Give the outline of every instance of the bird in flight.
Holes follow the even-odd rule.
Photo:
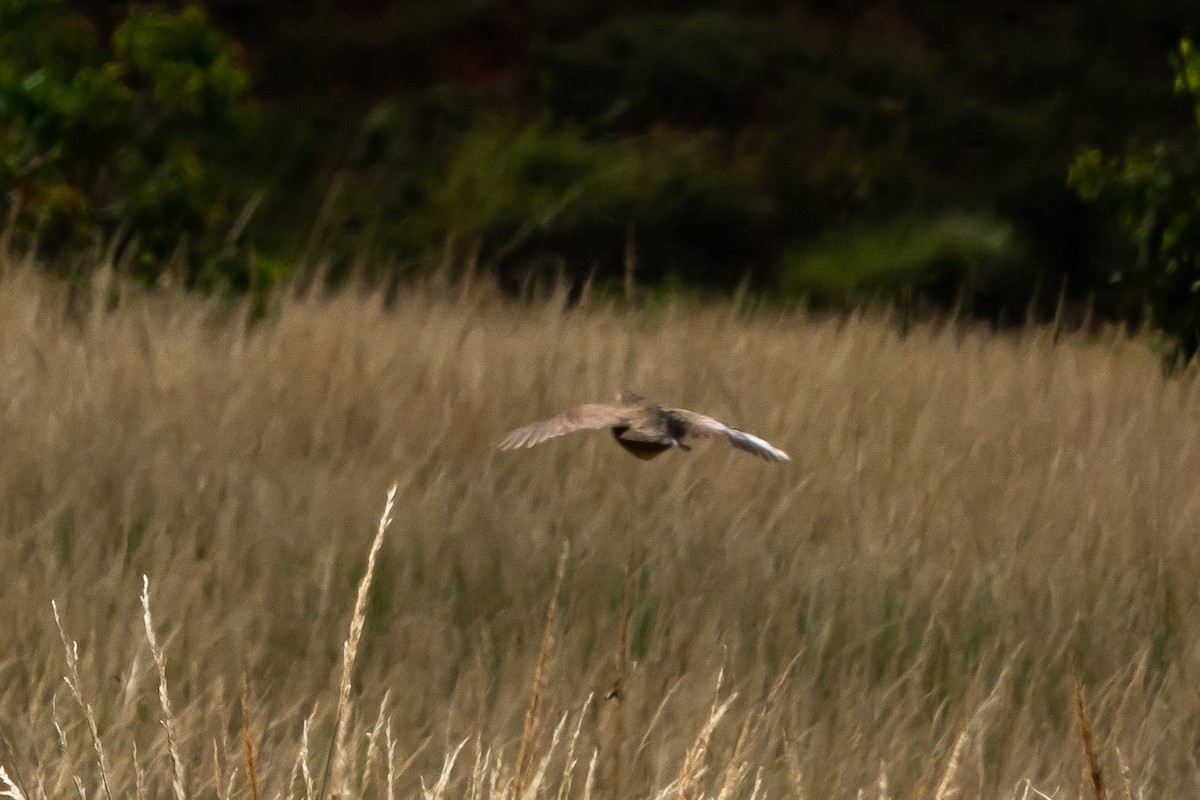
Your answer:
[[[509,432],[499,444],[501,450],[531,447],[549,439],[582,430],[610,429],[618,444],[640,459],[649,460],[673,448],[692,450],[685,440],[691,438],[723,437],[735,448],[774,462],[791,460],[788,454],[760,438],[739,429],[731,427],[711,417],[684,409],[666,407],[629,392],[621,392],[615,404],[590,403],[579,405],[554,417],[534,422]]]

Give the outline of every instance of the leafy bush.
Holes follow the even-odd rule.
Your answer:
[[[1115,158],[1096,148],[1080,154],[1072,166],[1067,181],[1082,197],[1113,210],[1137,247],[1139,257],[1131,270],[1114,274],[1113,281],[1124,286],[1131,299],[1144,303],[1150,321],[1162,331],[1161,349],[1165,367],[1172,369],[1191,363],[1200,349],[1200,145],[1198,140],[1187,150],[1159,145],[1148,150],[1135,149]],[[1184,38],[1173,58],[1176,91],[1194,105],[1197,130],[1200,134],[1200,54],[1190,39]]]
[[[771,204],[750,178],[726,162],[717,168],[722,148],[712,137],[690,136],[682,140],[664,133],[612,141],[591,141],[573,128],[554,129],[541,122],[516,130],[495,123],[467,134],[451,157],[446,174],[432,192],[435,212],[451,236],[479,241],[482,258],[508,277],[516,277],[536,264],[583,266],[599,278],[620,275],[627,231],[633,226],[639,245],[639,277],[654,283],[669,275],[709,286],[731,286],[738,282],[745,266],[761,257],[765,230],[771,223]]]
[[[550,111],[559,116],[592,123],[602,128],[641,127],[663,118],[693,123],[735,119],[747,110],[760,87],[770,43],[758,26],[744,18],[715,11],[674,18],[652,15],[616,19],[582,41],[566,41],[543,46],[534,52],[536,73],[542,97]]]
[[[229,231],[245,201],[226,188],[232,163],[243,156],[253,133],[254,109],[247,96],[249,80],[232,45],[210,25],[198,5],[171,12],[151,7],[134,7],[106,43],[83,17],[68,11],[56,0],[0,0],[0,186],[15,212],[16,233],[53,254],[128,232],[133,248],[132,268],[138,278],[156,280],[173,254],[188,283],[241,284],[252,282],[212,269],[215,260],[229,257]]]
[[[788,295],[809,298],[817,302],[848,303],[870,296],[893,299],[906,292],[952,294],[960,290],[984,293],[998,289],[1018,275],[1025,258],[1024,244],[1010,224],[988,216],[956,213],[925,221],[896,223],[871,228],[844,230],[828,236],[810,248],[794,251],[784,258],[781,286]]]

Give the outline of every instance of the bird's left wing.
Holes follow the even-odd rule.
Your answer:
[[[503,438],[498,446],[502,450],[508,450],[524,447],[531,447],[549,439],[580,430],[608,428],[628,422],[628,416],[626,407],[606,404],[583,404],[554,417],[534,422],[512,431]]]

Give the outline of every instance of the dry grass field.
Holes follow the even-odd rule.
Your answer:
[[[900,332],[879,315],[840,320],[680,303],[637,312],[596,304],[566,311],[554,299],[524,307],[434,287],[410,289],[386,310],[377,294],[279,300],[261,319],[221,301],[106,290],[89,301],[10,264],[0,294],[0,797],[311,798],[315,796],[492,800],[667,798],[1179,798],[1200,796],[1200,401],[1194,381],[1164,379],[1144,342],[1119,335],[1053,337],[1041,328],[1000,335],[943,325]],[[601,433],[578,434],[525,451],[498,453],[494,444],[513,426],[625,388],[717,416],[788,449],[794,461],[770,465],[715,442],[641,463]],[[396,484],[395,507],[364,592],[350,682],[341,681],[347,640],[389,487]]]

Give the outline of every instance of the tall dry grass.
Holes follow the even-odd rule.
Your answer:
[[[1094,792],[1096,770],[1115,796],[1190,797],[1200,778],[1200,605],[1200,401],[1190,380],[1165,381],[1143,344],[1112,333],[1095,340],[1032,329],[1003,335],[927,325],[905,334],[871,314],[840,321],[681,303],[647,311],[511,304],[431,287],[404,292],[388,310],[376,294],[280,300],[258,321],[241,305],[105,287],[89,299],[11,265],[0,283],[0,619],[0,797],[315,797],[329,756],[338,797],[609,798],[617,748],[623,798],[1074,798]],[[537,416],[626,387],[716,415],[783,445],[795,461],[772,466],[714,444],[642,464],[599,435],[560,440],[523,453],[495,452],[500,434]],[[398,483],[393,524],[364,580],[387,488]],[[610,694],[626,596],[628,656],[619,705]],[[1080,733],[1075,677],[1087,691],[1087,745]],[[552,603],[557,558],[570,543],[561,589]],[[346,660],[342,647],[355,624],[357,654]]]

